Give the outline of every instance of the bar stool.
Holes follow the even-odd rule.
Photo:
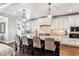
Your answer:
[[[54,55],[55,55],[55,51],[56,47],[54,40],[55,39],[49,38],[45,38],[45,55],[49,55],[48,56],[53,54]]]
[[[42,47],[40,37],[33,37],[33,55],[41,55],[41,49]]]

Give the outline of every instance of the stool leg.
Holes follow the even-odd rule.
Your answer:
[[[39,48],[39,56],[41,56],[41,48]]]
[[[15,51],[17,51],[17,44],[15,42]]]
[[[25,48],[23,44],[23,51],[24,53],[24,48]]]

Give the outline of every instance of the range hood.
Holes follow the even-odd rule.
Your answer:
[[[49,18],[40,18],[39,21],[39,25],[51,25],[51,19]]]

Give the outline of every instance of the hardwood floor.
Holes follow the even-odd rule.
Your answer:
[[[32,54],[30,53],[26,53],[21,50],[20,51],[16,51],[16,55],[14,56],[32,56]]]
[[[16,56],[59,56],[59,54],[56,50],[55,52],[49,51],[45,51],[42,47],[40,55],[39,53],[40,51],[36,50],[38,49],[33,50],[33,53],[32,51],[30,52],[27,51],[27,48],[24,53],[23,50],[16,51]],[[48,53],[45,53],[46,52]]]
[[[39,53],[40,52],[35,50],[33,54],[31,53],[33,52],[27,52],[27,49],[26,52],[23,52],[23,50],[18,50],[20,51],[16,51],[16,56],[58,56],[60,54],[56,54],[56,52],[49,51],[45,51],[47,52],[46,54],[44,50],[43,52],[42,50],[41,55],[37,53]]]
[[[59,56],[60,47],[59,49],[60,45],[60,43],[59,42],[55,42],[56,46],[57,44],[56,51],[55,52],[51,51],[45,51],[44,46],[41,50],[41,54],[38,54],[39,52],[37,49],[33,51],[32,49],[31,52],[28,52],[27,48],[26,47],[25,52],[23,52],[23,48],[18,51],[19,50],[15,51],[16,55],[14,56]],[[9,44],[7,44],[15,49],[15,43],[13,42]],[[44,42],[43,41],[43,43],[44,43]],[[45,53],[46,52],[48,53]]]
[[[60,54],[64,56],[79,56],[79,47],[76,47],[64,45],[60,45]]]
[[[57,42],[55,42],[57,46],[56,51],[55,53],[59,54],[57,56],[60,54],[62,56],[79,56],[79,47],[68,46],[66,45],[61,45]],[[35,56],[30,52],[31,53],[24,52],[21,50],[20,51],[16,51],[16,56]],[[45,56],[44,52],[45,53],[44,47],[42,50],[42,54],[41,52],[42,56]],[[13,47],[14,47],[14,46],[13,42],[12,44],[10,43],[9,45]],[[56,56],[54,54],[50,54],[50,56]],[[34,52],[36,52],[35,50]],[[37,51],[37,53],[38,53],[38,52]]]
[[[59,46],[60,48],[60,43],[59,42],[55,42],[56,46],[57,44],[56,51],[55,52],[46,50],[45,51],[44,47],[40,49],[42,50],[40,52],[39,49],[33,47],[30,51],[32,52],[28,52],[27,48],[26,48],[24,53],[23,51],[23,47],[21,50],[17,51],[16,52],[16,56],[59,56],[59,50],[60,52]]]

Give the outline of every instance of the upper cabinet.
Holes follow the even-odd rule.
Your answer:
[[[68,23],[68,17],[66,16],[62,16],[64,17],[60,17],[52,19],[52,25],[53,29],[67,29]]]
[[[79,15],[72,15],[74,16],[69,16],[69,22],[70,26],[79,26]]]

